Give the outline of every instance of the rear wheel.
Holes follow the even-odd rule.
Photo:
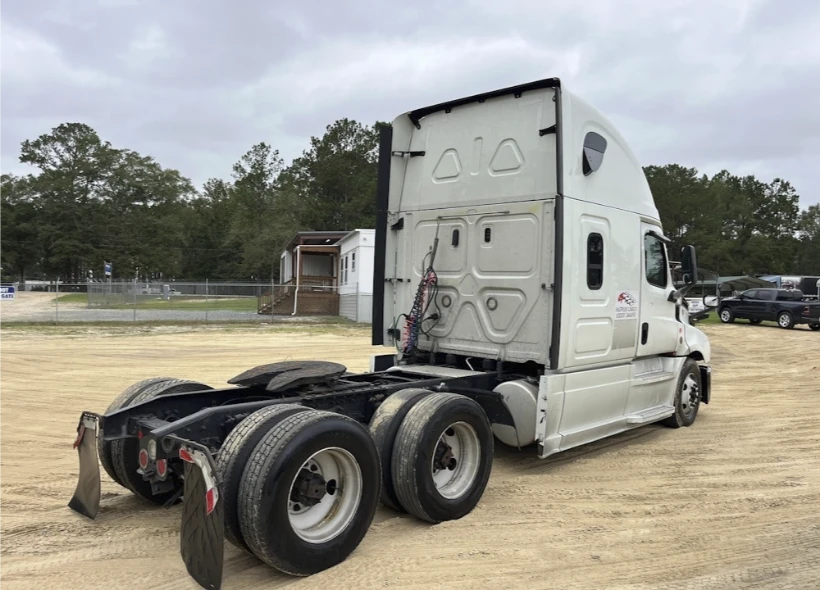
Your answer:
[[[291,415],[309,410],[309,408],[294,404],[278,404],[258,410],[240,422],[227,436],[216,458],[216,462],[221,484],[220,488],[225,506],[225,535],[228,540],[239,548],[250,551],[241,533],[238,505],[238,498],[241,481],[248,459],[257,445],[276,424]]]
[[[725,323],[729,323],[733,322],[735,318],[734,313],[730,308],[725,307],[720,310],[719,315],[721,322]]]
[[[434,523],[461,518],[473,510],[481,498],[490,476],[493,457],[493,436],[489,420],[480,405],[470,398],[452,393],[435,393],[421,400],[408,413],[402,423],[394,444],[391,475],[398,499],[405,510],[420,519]]]
[[[174,479],[174,488],[170,491],[153,494],[151,483],[143,479],[141,474],[137,470],[139,466],[139,441],[135,438],[114,440],[111,444],[111,456],[114,469],[120,483],[135,494],[151,502],[158,504],[163,504],[172,498],[182,486],[181,479]],[[130,402],[130,406],[145,402],[160,396],[177,393],[206,390],[213,388],[198,382],[179,379],[170,379],[155,383],[141,390]]]
[[[134,398],[147,388],[158,383],[172,380],[174,378],[168,377],[154,377],[137,382],[133,384],[118,395],[111,403],[106,410],[106,414],[119,410],[129,405]],[[97,440],[98,454],[101,464],[108,475],[117,483],[125,487],[125,485],[120,479],[115,470],[112,455],[112,442],[104,442],[102,432],[100,432]]]
[[[820,331],[820,323],[815,323],[817,324],[810,324],[809,327],[811,330],[816,331]]]
[[[794,327],[794,320],[792,316],[789,312],[784,312],[779,313],[777,320],[780,327],[784,329],[790,329]]]
[[[241,532],[249,548],[263,561],[288,574],[306,576],[329,568],[343,561],[359,545],[371,523],[378,505],[380,482],[379,456],[372,438],[365,427],[354,420],[338,414],[311,410],[292,415],[280,421],[269,430],[252,452],[243,475],[239,495],[239,515]]]
[[[395,488],[391,477],[394,445],[397,433],[406,415],[419,401],[433,392],[425,389],[412,388],[399,391],[387,397],[377,409],[370,422],[369,429],[379,452],[382,474],[383,473],[380,500],[386,506],[397,511],[404,511],[396,495]]]

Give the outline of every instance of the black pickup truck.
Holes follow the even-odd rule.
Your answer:
[[[736,297],[726,298],[721,301],[718,314],[722,322],[730,323],[737,319],[747,319],[753,324],[758,324],[764,321],[776,321],[781,328],[788,329],[793,328],[797,323],[807,324],[814,331],[820,330],[820,302],[813,302],[805,301],[802,291],[771,288],[760,288],[745,291]]]

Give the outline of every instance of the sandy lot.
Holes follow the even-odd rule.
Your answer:
[[[820,588],[820,335],[803,328],[791,331],[738,324],[707,326],[715,349],[713,404],[703,407],[694,427],[675,431],[653,425],[542,461],[532,451],[498,448],[489,487],[477,509],[462,520],[431,526],[380,508],[372,528],[356,552],[342,565],[305,580],[285,577],[227,544],[224,589],[297,587],[578,588],[648,589]],[[147,506],[103,476],[102,510],[93,522],[66,508],[75,484],[77,457],[71,447],[80,410],[103,411],[111,399],[130,383],[149,376],[170,375],[219,384],[249,366],[291,358],[317,358],[343,362],[352,370],[366,370],[371,347],[363,330],[288,332],[269,327],[239,329],[214,326],[200,329],[151,329],[132,335],[127,328],[39,332],[2,330],[2,575],[3,590],[66,588],[198,588],[188,577],[179,555],[179,506],[166,510]]]

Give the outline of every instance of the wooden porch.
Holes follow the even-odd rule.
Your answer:
[[[337,275],[339,251],[339,246],[335,244],[346,232],[299,232],[291,241],[280,256],[280,283],[258,297],[258,314],[273,315],[327,315],[339,315],[338,279]]]
[[[295,278],[281,285],[274,285],[273,290],[269,290],[261,295],[258,299],[258,314],[269,315],[291,315],[294,311],[294,301],[296,308],[296,315],[339,315],[339,297],[336,277],[305,276],[299,277],[298,293]]]

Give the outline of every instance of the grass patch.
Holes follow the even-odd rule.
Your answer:
[[[83,293],[71,293],[69,294],[62,295],[56,298],[59,303],[68,304],[87,304],[88,298],[87,294]]]
[[[721,324],[720,320],[718,316],[717,310],[711,310],[709,313],[709,317],[699,321],[695,322],[695,326],[702,324],[710,325],[713,324]]]
[[[193,297],[185,296],[174,296],[166,300],[154,297],[138,296],[136,303],[137,309],[160,310],[219,311],[257,312],[257,297],[211,298],[206,299],[202,296]],[[122,296],[114,295],[109,300],[106,304],[89,306],[92,309],[133,309],[135,304]],[[84,293],[74,293],[61,296],[57,299],[60,303],[88,305],[88,296]],[[97,301],[104,302],[103,297],[98,297]]]

